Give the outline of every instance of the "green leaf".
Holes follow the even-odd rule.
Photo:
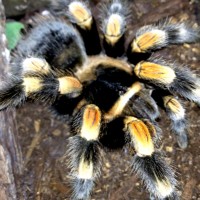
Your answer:
[[[10,50],[14,49],[21,37],[21,30],[24,29],[24,25],[22,23],[18,22],[7,22],[6,25],[6,35],[8,42],[8,47]]]

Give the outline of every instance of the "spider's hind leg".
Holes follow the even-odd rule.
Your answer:
[[[185,110],[180,101],[181,100],[179,100],[167,91],[161,90],[154,90],[152,94],[152,96],[156,101],[161,108],[164,109],[171,122],[171,129],[172,133],[176,136],[178,144],[181,148],[186,148],[188,144],[188,136],[187,121],[185,118]]]
[[[100,174],[101,170],[102,157],[102,153],[101,146],[98,140],[100,131],[101,121],[101,113],[98,107],[92,104],[91,104],[82,108],[80,112],[76,114],[72,122],[72,133],[77,134],[69,139],[69,149],[68,154],[69,152],[71,170],[72,180],[73,195],[73,199],[80,200],[89,198],[93,188],[96,180]]]
[[[121,116],[116,118],[109,122],[106,122],[104,126],[103,134],[100,139],[101,143],[110,149],[122,148],[126,143],[131,149],[131,153],[133,152],[132,149],[134,149],[135,154],[132,161],[131,166],[132,170],[141,178],[152,197],[153,196],[157,199],[163,199],[167,198],[178,197],[176,189],[177,182],[175,178],[175,173],[173,169],[164,161],[160,152],[156,149],[158,145],[156,143],[159,139],[159,129],[148,120],[144,119],[142,120],[132,116]]]
[[[147,122],[141,120],[134,117],[129,116],[124,118],[125,128],[124,126],[124,131],[126,131],[130,139],[130,143],[134,146],[136,153],[133,158],[132,165],[133,171],[138,174],[151,194],[152,195],[160,199],[168,197],[177,196],[176,191],[176,181],[174,172],[172,168],[161,158],[161,154],[155,149],[154,144],[154,139],[153,139],[156,135],[156,130],[154,126],[150,123],[145,123]]]
[[[45,59],[49,64],[52,70],[59,76],[65,75],[66,71],[67,73],[77,67],[82,65],[86,58],[85,50],[84,45],[79,35],[75,29],[70,25],[60,20],[54,18],[51,15],[48,19],[42,20],[38,19],[37,26],[32,29],[29,35],[22,40],[17,47],[17,54],[21,55],[21,60],[25,59],[28,57],[36,57]]]

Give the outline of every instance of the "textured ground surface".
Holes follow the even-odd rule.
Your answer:
[[[28,104],[17,110],[17,119],[20,142],[22,149],[24,161],[24,171],[22,176],[20,176],[23,193],[20,188],[19,194],[30,200],[36,199],[39,200],[56,200],[69,199],[70,193],[69,181],[67,171],[62,158],[67,148],[67,144],[66,140],[69,135],[68,130],[66,125],[52,118],[47,109],[40,105]],[[187,200],[195,199],[200,200],[200,124],[200,110],[196,105],[185,102],[187,110],[187,117],[189,121],[189,145],[187,149],[182,150],[178,147],[174,138],[170,133],[169,123],[164,116],[160,123],[163,130],[163,141],[162,150],[166,152],[166,160],[173,165],[177,172],[177,178],[180,184],[179,189],[182,199]],[[92,197],[95,200],[145,200],[149,199],[139,180],[130,170],[130,157],[127,151],[123,150],[118,152],[107,152],[102,173],[102,176],[98,182]],[[133,26],[133,30],[140,26],[162,18],[168,16],[172,16],[178,20],[188,20],[194,23],[200,23],[200,9],[200,1],[162,0],[156,0],[150,1],[140,0],[136,0],[132,2],[133,17],[134,21]],[[176,60],[181,63],[187,64],[200,75],[200,44],[186,45],[177,47],[173,46],[159,52],[163,57]],[[97,2],[98,1],[94,1],[94,6]]]

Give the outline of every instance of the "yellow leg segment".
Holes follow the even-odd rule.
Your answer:
[[[165,66],[150,62],[146,62],[142,61],[137,64],[134,69],[135,74],[140,78],[146,80],[150,80],[167,85],[171,84],[174,80],[176,77],[176,75],[174,71],[171,67],[167,66]]]
[[[151,156],[154,151],[154,146],[152,138],[152,134],[151,131],[156,129],[151,128],[149,129],[147,125],[142,121],[134,117],[127,117],[124,119],[125,127],[125,131],[126,131],[130,134],[131,140],[138,155],[142,157],[145,156]]]
[[[92,104],[91,105],[87,105],[84,111],[83,116],[83,120],[82,124],[81,131],[80,135],[87,140],[98,140],[100,128],[101,122],[101,113],[98,107]]]

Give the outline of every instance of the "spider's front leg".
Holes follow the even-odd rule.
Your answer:
[[[139,62],[134,68],[134,72],[138,78],[142,80],[146,83],[154,86],[160,88],[169,90],[172,94],[179,95],[185,98],[198,104],[199,106],[200,102],[200,81],[188,68],[184,67],[182,68],[174,64],[165,62],[165,61],[154,59],[150,59],[148,60]]]
[[[0,110],[5,109],[8,107],[15,107],[20,105],[28,99],[37,101],[37,100],[50,103],[54,102],[59,94],[63,95],[78,96],[82,90],[82,85],[77,78],[73,77],[72,75],[68,75],[60,77],[55,77],[53,73],[50,68],[49,64],[43,59],[31,57],[32,58],[25,58],[21,64],[21,75],[17,77],[11,76],[9,80],[0,88]]]
[[[101,30],[103,34],[103,45],[106,55],[113,57],[119,57],[123,55],[124,54],[125,46],[125,38],[127,26],[127,24],[129,20],[130,11],[128,5],[125,1],[121,1],[115,0],[117,1],[111,1],[111,3],[106,4],[104,3],[100,4],[99,13],[100,11],[100,18]]]
[[[75,25],[82,37],[86,50],[87,55],[96,55],[100,53],[101,51],[100,38],[98,32],[98,30],[95,18],[92,13],[91,9],[89,5],[89,2],[80,0],[71,1],[61,0],[58,5],[53,5],[53,10],[54,15],[58,16],[67,17],[71,23]],[[55,4],[57,4],[56,1]]]
[[[73,75],[72,70],[77,67],[82,65],[86,58],[85,50],[81,38],[73,27],[65,23],[50,16],[49,18],[43,21],[39,21],[37,26],[33,28],[29,35],[22,40],[17,47],[16,51],[18,56],[12,60],[13,64],[11,71],[11,75],[8,80],[0,89],[0,109],[4,109],[11,106],[15,107],[21,104],[27,99],[37,100],[45,102],[55,103],[60,100],[60,97],[66,96],[71,99],[72,97],[79,96],[82,90],[82,85],[78,79]]]
[[[162,48],[164,48],[170,45],[177,44],[192,43],[199,42],[200,40],[200,29],[196,27],[192,26],[188,23],[175,23],[172,19],[168,19],[166,20],[162,20],[154,24],[144,26],[137,30],[135,36],[132,41],[129,45],[128,49],[127,54],[129,61],[135,64],[136,64],[140,61],[148,58],[151,54],[151,53],[156,51]]]
[[[101,125],[101,112],[98,107],[92,104],[89,104],[81,109],[80,112],[77,113],[72,121],[72,133],[77,134],[69,139],[69,148],[68,152],[70,157],[71,175],[72,175],[73,198],[77,200],[80,199],[87,199],[89,198],[93,188],[96,180],[100,174],[101,170],[102,157],[102,153],[101,146],[99,142],[99,137]]]
[[[168,19],[158,22],[157,23],[157,24],[152,25],[148,25],[140,28],[136,33],[135,39],[133,40],[131,44],[130,43],[132,52],[143,53],[151,52],[167,46],[172,44],[176,44],[193,43],[199,41],[200,41],[200,34],[199,36],[200,30],[197,28],[195,28],[188,24],[184,23],[175,23],[171,20],[173,19]]]

